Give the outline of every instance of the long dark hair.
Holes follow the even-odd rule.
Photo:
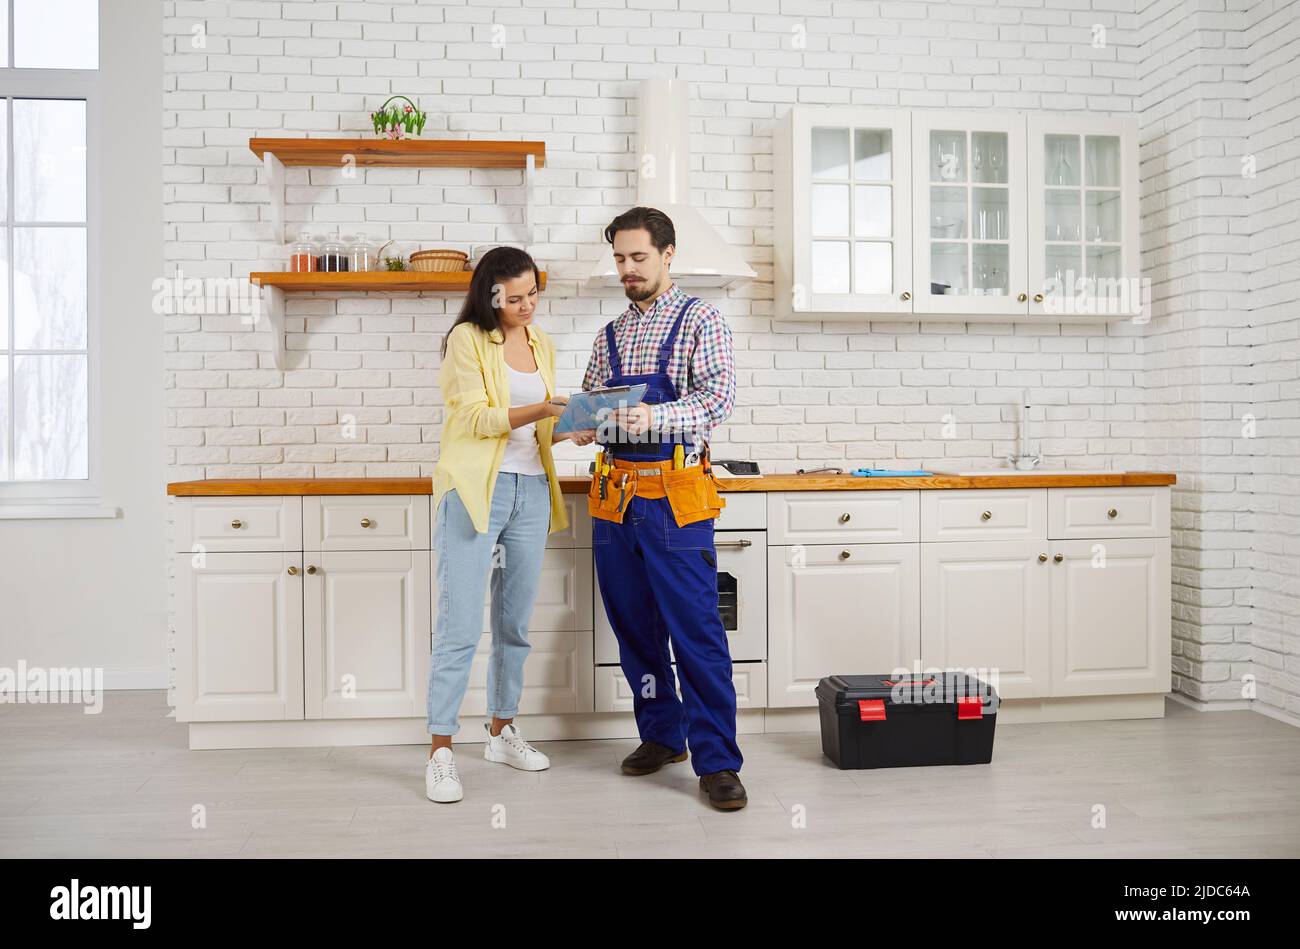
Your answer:
[[[445,358],[448,339],[452,330],[462,323],[472,323],[487,332],[499,328],[499,316],[494,303],[496,288],[506,280],[522,276],[532,271],[540,291],[541,283],[539,270],[534,260],[527,252],[514,247],[502,246],[491,249],[482,257],[474,268],[469,289],[459,314],[442,343],[442,354]]]

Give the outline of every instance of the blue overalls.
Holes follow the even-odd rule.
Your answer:
[[[678,527],[667,497],[652,498],[632,496],[621,523],[593,518],[593,552],[602,600],[619,645],[621,665],[634,697],[634,711],[641,740],[657,742],[679,753],[688,746],[696,775],[740,769],[743,760],[736,741],[736,700],[727,635],[719,613],[713,518]],[[686,303],[658,352],[655,373],[623,375],[611,323],[605,329],[612,374],[605,386],[648,384],[643,402],[654,405],[678,400],[678,394],[667,370],[679,330],[694,297]],[[623,445],[616,439],[603,445],[617,460],[660,461],[672,458],[674,444],[691,442],[690,434],[674,433],[657,442]],[[675,658],[683,699],[678,700],[671,658]]]

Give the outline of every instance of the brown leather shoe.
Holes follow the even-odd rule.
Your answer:
[[[659,743],[643,741],[639,747],[624,759],[621,765],[622,773],[639,776],[657,772],[665,764],[685,761],[689,755],[686,750],[677,752]]]
[[[747,793],[735,770],[724,770],[700,776],[700,789],[708,794],[709,802],[714,808],[722,810],[735,810],[745,807],[747,803]]]

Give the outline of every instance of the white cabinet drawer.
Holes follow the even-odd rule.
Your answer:
[[[268,552],[302,550],[302,499],[297,496],[249,496],[245,497],[191,497],[177,500],[176,537],[176,553],[181,554],[201,551],[214,552]]]
[[[1169,490],[1167,486],[1099,488],[1072,488],[1048,489],[1048,520],[1049,536],[1053,539],[1087,539],[1113,537],[1167,537],[1170,533]]]
[[[595,712],[631,712],[633,708],[633,696],[622,667],[616,666],[598,666],[595,670]],[[767,668],[763,662],[742,663],[737,662],[732,665],[732,677],[736,692],[738,709],[767,707]],[[680,697],[680,685],[677,691]]]
[[[715,520],[715,530],[765,530],[767,525],[767,503],[766,494],[761,492],[725,492],[726,479],[718,479],[726,505]]]
[[[812,491],[768,494],[768,546],[783,546],[801,544],[846,544],[915,542],[919,540],[919,491]]]
[[[546,546],[550,548],[592,548],[592,520],[587,508],[587,498],[585,494],[567,494],[563,496],[568,515],[569,525],[566,530],[547,535]]]
[[[345,551],[430,549],[429,497],[421,495],[360,495],[352,496],[303,497],[304,550]]]
[[[1047,539],[1047,489],[1011,490],[974,490],[938,490],[922,492],[920,500],[921,520],[921,541],[926,542],[981,540]]]

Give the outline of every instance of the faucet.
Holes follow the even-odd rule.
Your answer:
[[[1015,468],[1022,471],[1031,470],[1041,462],[1042,458],[1041,454],[1029,454],[1028,423],[1030,405],[1028,397],[1028,390],[1024,389],[1022,393],[1021,402],[1022,406],[1019,433],[1020,448],[1019,454],[1006,456],[1006,460]]]

